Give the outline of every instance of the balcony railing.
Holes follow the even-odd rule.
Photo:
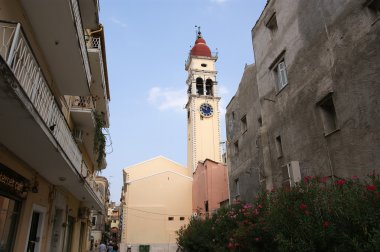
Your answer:
[[[97,49],[101,50],[101,41],[99,37],[94,37],[90,36],[89,39],[89,41],[87,45],[88,45],[88,48],[95,49]]]
[[[96,104],[92,96],[85,97],[83,96],[75,96],[71,104],[72,107],[86,108],[89,109],[95,109],[96,105]]]
[[[90,36],[88,39],[87,46],[90,49],[95,49],[99,50],[99,59],[101,75],[101,84],[104,92],[103,94],[106,99],[107,95],[106,90],[107,90],[105,85],[106,81],[105,77],[103,56],[101,46],[101,39],[98,37],[94,37]],[[109,117],[109,105],[107,101],[105,105],[106,105],[107,114]]]
[[[91,81],[91,73],[89,63],[85,41],[85,37],[83,31],[82,23],[80,14],[79,7],[77,0],[71,0],[72,8],[75,21],[76,27],[78,33],[79,41],[80,46],[82,55],[84,59],[84,65],[87,77],[88,82],[90,85]]]
[[[82,156],[74,140],[70,130],[62,113],[51,91],[29,44],[19,23],[12,23],[0,22],[0,53],[14,73],[20,85],[47,127],[49,127],[56,140],[67,156],[76,170],[80,173],[82,166]]]
[[[99,189],[99,187],[95,180],[95,176],[93,175],[91,175],[86,178],[86,180],[87,182],[93,190],[99,199],[101,199],[102,203],[105,203],[105,196]]]

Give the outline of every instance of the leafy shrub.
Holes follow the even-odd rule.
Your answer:
[[[340,179],[305,177],[304,181],[291,188],[283,188],[269,192],[263,191],[257,197],[256,203],[249,203],[237,202],[231,206],[221,209],[210,217],[206,219],[192,218],[188,226],[179,230],[177,242],[180,248],[185,251],[272,251],[380,251],[380,183],[379,176],[373,174],[366,180],[360,180],[356,177],[349,179]]]

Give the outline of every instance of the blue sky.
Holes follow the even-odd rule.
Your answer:
[[[219,58],[217,62],[219,93],[222,98],[221,103],[222,119],[221,123],[222,141],[225,140],[224,112],[226,106],[237,89],[246,63],[250,64],[254,62],[251,35],[251,30],[264,7],[266,0],[100,0],[100,19],[105,28],[107,61],[111,95],[110,110],[110,131],[112,146],[108,150],[107,158],[108,168],[102,171],[101,175],[107,177],[110,182],[111,200],[119,202],[122,183],[122,168],[162,155],[181,164],[186,165],[187,152],[186,139],[186,112],[183,108],[186,102],[186,83],[187,73],[184,69],[184,63],[195,40],[195,25],[201,26],[203,36],[212,51],[218,50]]]

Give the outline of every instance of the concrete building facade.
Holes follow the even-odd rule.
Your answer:
[[[147,247],[152,251],[177,251],[176,238],[176,232],[181,227],[189,223],[189,219],[192,214],[192,179],[188,174],[188,169],[164,157],[160,156],[123,169],[123,180],[124,182],[122,200],[123,208],[121,244],[120,251],[126,251],[126,246],[131,245],[133,251],[138,251]]]
[[[213,161],[207,158],[204,162],[199,162],[197,167],[193,175],[193,185],[192,189],[193,205],[193,213],[199,216],[203,217],[210,216],[210,213],[212,213],[218,209],[223,206],[228,205],[229,201],[228,184],[228,176],[227,165]]]
[[[263,173],[260,177],[264,188],[269,189],[280,186],[290,186],[307,175],[326,176],[337,178],[356,176],[363,177],[375,170],[379,171],[380,157],[378,151],[380,147],[380,94],[379,81],[380,43],[379,0],[360,1],[352,0],[324,1],[280,0],[269,1],[252,31],[261,119],[259,147],[262,151]]]
[[[13,1],[0,1],[0,35],[1,39],[0,56],[0,144],[0,228],[2,235],[0,239],[0,251],[31,251],[35,252],[50,251],[85,251],[89,249],[91,227],[89,219],[91,209],[103,212],[108,196],[100,191],[95,178],[98,170],[104,169],[106,165],[104,152],[99,147],[102,141],[94,141],[94,136],[104,127],[109,127],[108,104],[110,100],[105,56],[103,28],[99,22],[98,1],[76,0],[50,2],[41,0],[33,1],[17,0]]]

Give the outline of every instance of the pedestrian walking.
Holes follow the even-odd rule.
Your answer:
[[[99,252],[106,252],[107,248],[104,242],[102,240],[101,243],[99,246]]]
[[[108,246],[108,248],[107,252],[113,252],[113,246],[111,241]]]

